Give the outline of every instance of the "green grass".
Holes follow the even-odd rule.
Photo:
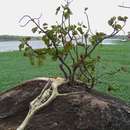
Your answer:
[[[125,42],[125,43],[113,45],[104,45],[103,47],[99,47],[96,52],[97,55],[101,55],[104,62],[103,62],[105,66],[105,69],[101,69],[103,68],[99,67],[99,73],[103,71],[109,72],[109,71],[117,69],[123,66],[127,68],[127,72],[122,72],[113,76],[114,77],[108,77],[105,79],[104,80],[110,84],[114,84],[115,88],[117,88],[117,90],[110,93],[111,94],[118,97],[123,99],[130,103],[130,42]],[[106,85],[98,85],[97,88],[98,90],[107,92],[107,88]]]
[[[37,66],[32,66],[27,58],[23,57],[21,53],[16,51],[17,52],[10,52],[0,53],[0,91],[4,91],[13,87],[23,82],[23,81],[31,79],[35,77],[44,76],[53,77],[61,75],[61,73],[58,68],[57,65],[57,63],[52,61],[49,57],[45,63],[44,61],[44,65],[39,67]],[[98,47],[98,48],[95,53],[96,54],[101,56],[103,60],[103,63],[105,67],[105,69],[104,70],[101,64],[99,64],[98,71],[100,73],[104,71],[108,72],[107,71],[116,69],[122,66],[123,66],[127,67],[128,71],[129,72],[123,73],[123,72],[112,77],[108,77],[103,79],[105,81],[110,83],[114,83],[118,91],[112,92],[109,93],[111,94],[125,100],[126,101],[130,103],[130,42],[125,42],[124,44],[108,45],[103,45],[102,47]],[[103,84],[97,85],[97,87],[98,90],[107,92],[107,88],[106,85],[101,85]]]
[[[58,69],[56,63],[52,61],[52,60],[48,58],[47,62],[45,62],[43,66],[32,66],[29,61],[28,58],[24,57],[23,56],[20,52],[7,52],[3,53],[0,53],[0,91],[3,91],[11,88],[18,84],[23,82],[23,81],[31,79],[35,77],[44,76],[54,76],[61,75],[61,73]]]

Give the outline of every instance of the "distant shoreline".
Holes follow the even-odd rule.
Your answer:
[[[10,35],[0,35],[0,42],[9,41],[20,41],[20,39],[27,37],[31,37],[31,40],[35,41],[36,40],[41,40],[41,37],[36,36],[38,37],[32,36],[24,36]],[[128,36],[126,35],[117,35],[111,38],[112,39],[122,39],[126,38],[127,40]]]
[[[31,37],[31,40],[40,40],[40,37],[28,36],[24,36],[10,35],[0,35],[0,42],[9,41],[21,41],[19,40],[25,37]]]

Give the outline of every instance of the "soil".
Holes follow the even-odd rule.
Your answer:
[[[95,90],[90,90],[83,84],[75,83],[73,86],[69,84],[65,84],[58,88],[60,93],[73,92],[77,92],[81,91],[82,92],[78,94],[61,97],[59,97],[46,107],[42,109],[34,115],[33,119],[31,120],[26,129],[27,130],[130,130],[130,106],[126,103],[125,102],[118,99],[97,91]],[[29,104],[41,91],[45,85],[47,81],[39,80],[32,80],[24,83],[12,89],[0,94],[0,130],[16,130],[16,129],[21,123],[24,119],[29,109]]]

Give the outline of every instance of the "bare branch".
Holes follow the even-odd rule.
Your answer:
[[[124,24],[120,30],[115,30],[114,28],[114,31],[109,35],[103,36],[105,37],[101,40],[104,41],[102,40],[110,38],[114,36],[118,33],[118,32],[122,30],[126,24],[126,22],[124,22]],[[95,49],[101,42],[102,41],[97,41],[97,42],[88,53],[87,55],[89,56]]]
[[[92,31],[91,32],[91,28],[88,15],[86,11],[83,13],[85,13],[87,20],[88,27],[88,31],[86,33],[90,32],[93,36],[94,35]]]
[[[130,9],[130,7],[129,6],[119,5],[118,6],[118,7]]]
[[[42,16],[42,14],[39,14],[41,15],[37,18],[30,18],[32,17],[28,15],[24,15],[19,21],[19,23],[21,23],[23,19],[28,18],[29,20],[24,24],[19,26],[24,27],[28,24],[28,23],[34,20],[37,20],[39,25],[40,23],[40,19]]]
[[[24,15],[19,21],[20,24],[23,20],[23,19],[28,18],[29,20],[24,24],[19,26],[24,27],[31,22],[33,22],[38,28],[39,29],[41,30],[39,31],[43,31],[41,32],[46,33],[46,31],[45,31],[41,28],[39,24],[41,24],[39,22],[41,21],[39,19],[41,18],[42,14],[37,18],[32,18],[32,17],[28,15]],[[37,19],[38,22],[36,22]]]
[[[71,72],[72,73],[70,68],[65,62],[62,58],[63,57],[59,56],[59,52],[57,47],[55,43],[55,42],[52,41],[57,54],[57,56],[60,62],[68,69],[69,73],[70,77],[71,76]]]
[[[63,66],[63,64],[60,64],[59,67],[63,73],[66,80],[68,77],[68,75]]]
[[[68,7],[73,1],[74,0],[64,0],[67,4]]]
[[[87,80],[91,80],[90,79],[86,73],[85,75],[85,72],[82,68],[81,66],[79,70],[80,70],[80,71]]]

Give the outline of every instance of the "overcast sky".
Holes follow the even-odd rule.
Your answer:
[[[13,35],[32,35],[31,28],[31,24],[26,27],[22,28],[18,22],[19,20],[22,16],[27,14],[33,17],[37,17],[38,16],[42,13],[41,23],[45,22],[49,22],[50,24],[54,24],[57,19],[55,15],[54,16],[55,10],[59,5],[64,4],[64,0],[0,0],[1,4],[0,5],[0,35],[6,34]],[[121,15],[122,16],[126,16],[130,17],[130,10],[130,9],[125,9],[117,7],[118,5],[123,3],[129,6],[130,6],[130,4],[129,0],[80,0],[74,0],[72,4],[71,5],[74,16],[73,17],[73,21],[82,22],[83,20],[85,24],[86,20],[84,14],[84,8],[86,7],[90,8],[88,10],[88,14],[90,19],[91,27],[94,32],[97,31],[101,31],[108,32],[111,30],[107,24],[107,20],[111,17],[113,16],[117,16]],[[130,29],[130,18],[129,19],[125,28],[126,34]]]

